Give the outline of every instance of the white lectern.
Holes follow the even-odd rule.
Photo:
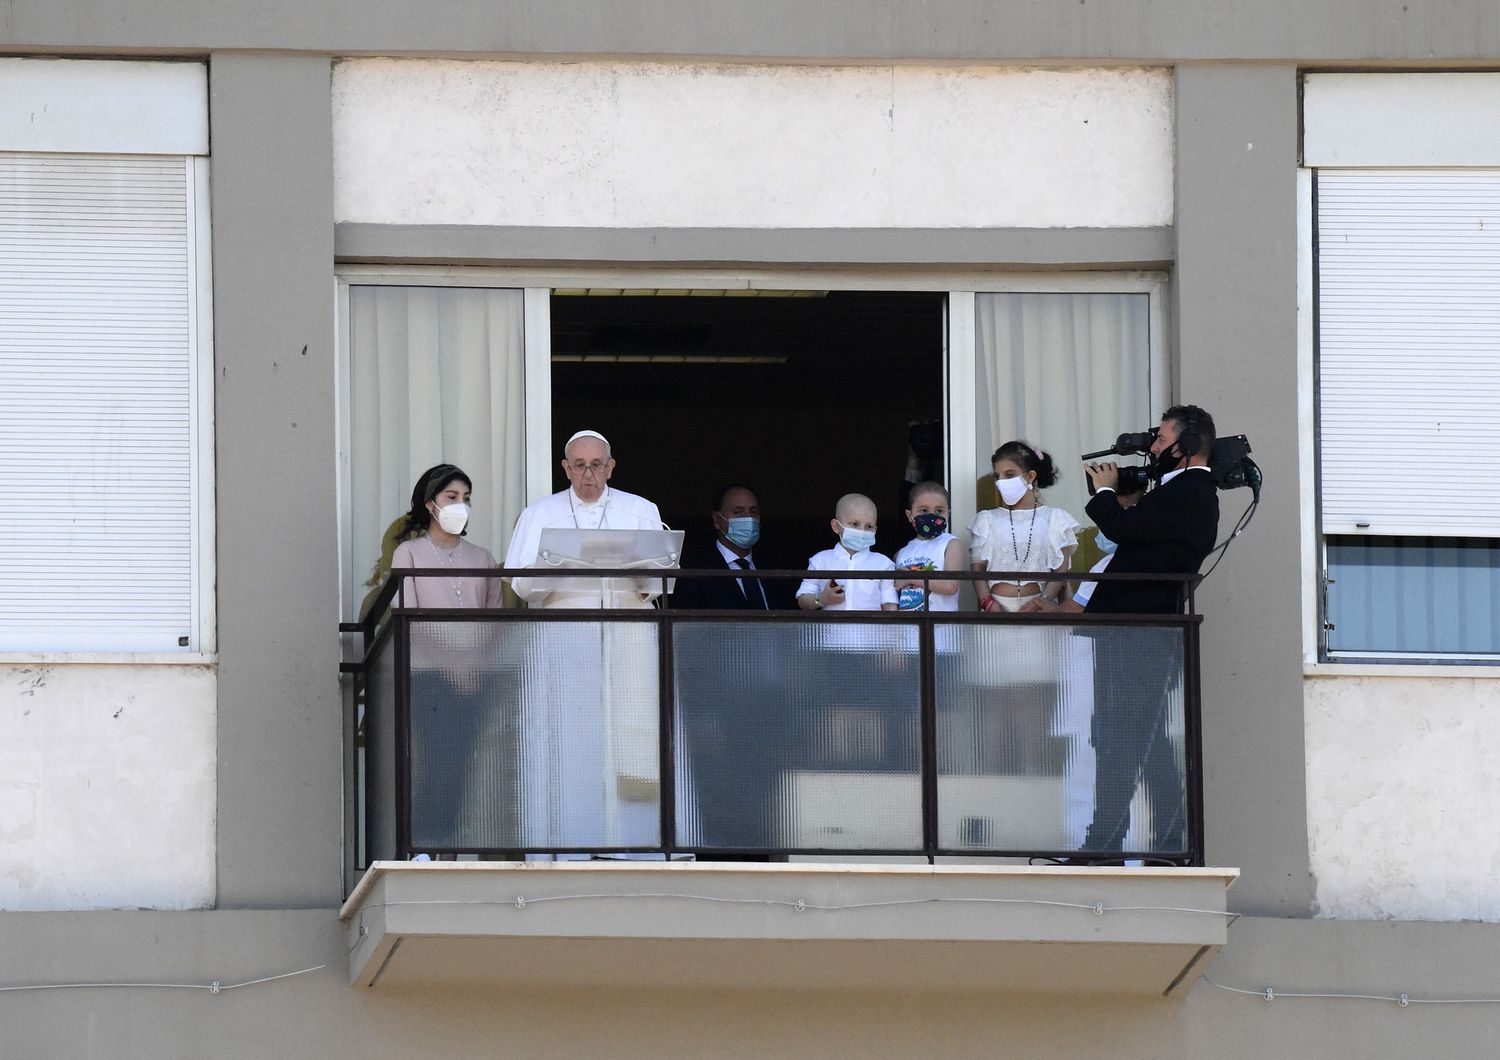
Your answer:
[[[604,529],[550,528],[542,531],[538,549],[539,566],[574,570],[609,569],[672,570],[678,567],[684,540],[684,531],[664,529]],[[649,576],[590,579],[582,577],[551,577],[542,574],[525,579],[529,593],[555,593],[570,599],[584,594],[597,597],[599,607],[637,608],[664,592],[662,578]],[[675,579],[665,579],[665,592],[671,593]]]

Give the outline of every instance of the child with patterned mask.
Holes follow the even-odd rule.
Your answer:
[[[951,571],[963,569],[965,550],[963,544],[950,530],[950,508],[947,490],[940,483],[928,481],[914,486],[908,500],[910,507],[905,514],[916,535],[897,553],[895,564],[897,571]],[[957,611],[959,580],[932,580],[909,579],[896,581],[900,610]]]

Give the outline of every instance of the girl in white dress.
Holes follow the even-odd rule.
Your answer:
[[[970,528],[973,571],[1066,572],[1077,544],[1078,522],[1064,510],[1040,503],[1039,492],[1057,482],[1057,473],[1052,457],[1023,440],[1010,440],[991,456],[1000,508],[980,512]],[[975,583],[982,611],[1040,610],[1049,602],[1054,604],[1066,586],[1065,580],[983,579]]]

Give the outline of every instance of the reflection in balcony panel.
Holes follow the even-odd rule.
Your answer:
[[[914,626],[843,623],[752,624],[679,620],[674,626],[678,786],[677,845],[703,849],[913,849],[921,846],[918,632]]]
[[[658,704],[657,630],[641,623],[551,622],[530,624],[417,622],[413,623],[412,778],[412,842],[415,849],[609,848],[659,845]]]

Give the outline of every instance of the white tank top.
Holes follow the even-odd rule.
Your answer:
[[[898,572],[919,570],[934,571],[943,569],[944,556],[948,543],[956,539],[953,534],[945,532],[934,539],[913,538],[895,556],[895,567]],[[922,609],[924,593],[920,587],[908,587],[899,590],[899,609],[904,610]],[[933,611],[956,611],[958,607],[958,593],[949,595],[931,594],[927,607]]]

